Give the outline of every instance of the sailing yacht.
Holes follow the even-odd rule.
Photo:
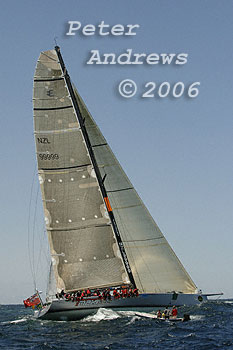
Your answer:
[[[33,98],[34,120],[34,128],[39,180],[41,189],[45,221],[51,253],[51,263],[47,301],[43,308],[35,311],[38,318],[59,320],[76,320],[97,311],[100,307],[122,310],[171,305],[195,305],[207,300],[207,296],[199,293],[196,286],[156,224],[120,165],[77,91],[71,81],[58,46],[54,49],[40,53],[35,72]],[[60,291],[75,296],[76,292],[88,289],[92,291],[97,290],[102,291],[107,288],[112,293],[113,289],[138,289],[138,297],[103,298],[95,296],[81,298],[59,298]]]

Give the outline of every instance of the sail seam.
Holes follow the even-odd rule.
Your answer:
[[[137,204],[135,205],[127,206],[117,207],[113,207],[113,210],[118,210],[130,208],[135,207],[141,206],[141,204]]]
[[[50,79],[55,79],[59,77],[61,77],[61,79],[63,79],[62,75],[59,76],[55,75],[57,76],[54,75],[50,77],[52,78]],[[37,75],[35,75],[34,77],[34,81],[36,78],[41,78],[43,76]],[[46,78],[45,76],[44,78]],[[38,79],[38,80],[39,80],[40,79]]]
[[[53,95],[53,98],[43,98],[35,97],[34,96],[33,101],[58,101],[59,99],[59,102],[61,98],[69,98],[69,95],[62,95],[64,96],[60,96],[54,97]]]
[[[131,242],[146,241],[151,241],[159,239],[164,239],[164,237],[162,236],[160,237],[152,238],[148,239],[144,239],[132,240],[125,240],[122,242],[127,242],[127,243]]]
[[[45,52],[41,52],[41,54],[45,56],[51,60],[57,63],[59,62],[55,59],[51,57],[47,54]],[[38,59],[38,62],[42,62],[42,63],[45,61]]]
[[[67,129],[55,130],[46,130],[36,131],[34,132],[35,136],[37,134],[48,134],[52,133],[53,134],[62,133],[69,132],[78,131],[81,129],[78,127],[74,128]]]
[[[159,243],[148,245],[150,246],[142,245],[137,245],[128,247],[127,245],[127,248],[134,249],[143,248],[141,247],[145,248],[149,248],[157,246],[166,245],[166,242],[162,242],[164,243]]]

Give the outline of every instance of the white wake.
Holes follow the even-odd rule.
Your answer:
[[[118,318],[121,316],[116,312],[114,312],[114,311],[110,309],[109,309],[102,308],[98,309],[97,313],[93,315],[88,316],[81,321],[84,322],[99,322],[103,320],[113,320]]]
[[[14,320],[10,321],[6,321],[0,323],[2,324],[15,324],[28,321],[30,318],[23,318],[21,319]]]
[[[206,317],[203,315],[190,315],[190,319],[193,321],[199,321],[204,319]]]
[[[152,314],[148,313],[133,311],[115,311],[111,309],[99,308],[96,314],[89,316],[82,320],[82,322],[99,322],[105,320],[109,321],[112,320],[120,318],[132,318],[129,323],[133,323],[136,320],[141,318],[142,317],[152,318],[156,318],[156,316]]]

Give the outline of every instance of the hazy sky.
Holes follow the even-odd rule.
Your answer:
[[[167,239],[199,288],[206,292],[224,292],[226,297],[233,297],[233,281],[232,277],[233,251],[233,164],[232,160],[233,148],[233,103],[232,90],[233,86],[232,43],[233,24],[232,20],[233,0],[178,0],[174,1],[164,0],[131,1],[91,0],[10,1],[1,2],[0,22],[1,26],[0,48],[1,122],[1,170],[0,174],[1,194],[0,229],[1,234],[0,257],[0,303],[19,303],[34,292],[28,256],[28,220],[30,229],[30,237],[35,236],[35,266],[38,288],[45,290],[46,274],[46,253],[44,249],[45,236],[43,229],[40,194],[37,199],[38,181],[34,176],[36,161],[33,135],[32,90],[34,69],[40,52],[53,48],[56,36],[71,77],[93,116],[123,167]],[[118,55],[131,48],[134,53],[188,53],[188,59],[186,65],[86,65],[91,51],[95,49],[103,53],[114,53]],[[97,25],[102,21],[108,24],[140,24],[135,36],[104,36],[96,35],[88,37],[79,34],[68,38],[65,34],[70,20]],[[151,81],[160,84],[166,81],[173,85],[181,80],[186,87],[197,81],[201,82],[199,96],[193,99],[183,96],[179,98],[142,98],[138,95],[145,90],[144,84]],[[127,78],[132,79],[138,84],[138,93],[132,98],[122,98],[117,91],[117,84]],[[31,188],[33,194],[29,221],[29,207]],[[41,263],[36,264],[38,255]]]

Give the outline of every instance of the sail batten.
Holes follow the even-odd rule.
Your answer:
[[[44,108],[39,108],[37,107],[33,108],[33,110],[38,111],[48,111],[61,110],[70,108],[74,108],[73,107],[72,105],[68,105],[68,106],[57,107],[49,108],[48,107]]]
[[[127,191],[133,189],[133,187],[128,187],[130,188],[125,188],[113,190],[109,190],[106,192],[111,193],[116,192]]]

